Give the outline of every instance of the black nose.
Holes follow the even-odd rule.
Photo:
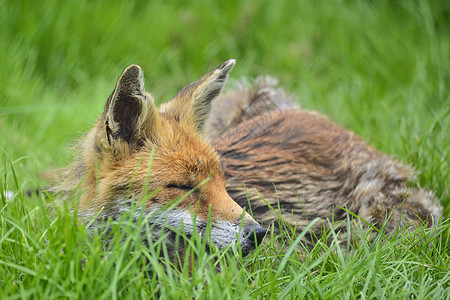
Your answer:
[[[254,246],[260,245],[264,238],[266,234],[266,230],[257,223],[255,223],[248,225],[245,229],[246,233],[246,237],[254,244]]]

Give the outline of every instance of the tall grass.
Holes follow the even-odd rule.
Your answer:
[[[164,242],[167,237],[163,234],[156,240],[151,239],[148,219],[142,216],[136,220],[133,207],[130,213],[104,227],[110,230],[92,231],[78,221],[76,214],[66,205],[49,208],[47,203],[52,203],[52,195],[48,198],[35,196],[27,197],[20,191],[10,200],[0,199],[2,224],[1,231],[0,277],[2,299],[35,298],[45,299],[62,298],[106,299],[139,298],[206,298],[233,299],[237,297],[246,299],[263,298],[375,298],[403,299],[412,297],[422,299],[426,298],[445,299],[450,296],[449,243],[448,231],[450,226],[448,221],[437,228],[419,227],[413,232],[404,230],[385,240],[381,234],[371,243],[371,232],[359,232],[357,241],[351,247],[343,248],[336,233],[328,230],[312,249],[304,246],[301,238],[308,228],[297,237],[289,231],[283,231],[280,236],[270,235],[267,241],[247,257],[239,256],[239,250],[220,251],[206,247],[206,241],[195,235],[184,243],[187,255],[170,260]]]
[[[274,236],[264,245],[245,258],[219,251],[207,255],[199,239],[193,238],[191,250],[198,258],[192,270],[187,262],[181,270],[160,261],[161,240],[144,246],[140,236],[127,225],[116,233],[122,244],[114,244],[107,252],[102,246],[102,236],[90,234],[68,208],[50,209],[53,197],[25,196],[25,189],[48,185],[42,172],[66,165],[71,153],[65,150],[79,135],[93,125],[122,70],[129,64],[137,63],[145,70],[147,88],[159,102],[167,101],[181,88],[229,58],[238,59],[230,80],[269,74],[280,79],[280,84],[295,96],[303,107],[321,111],[340,124],[356,132],[375,147],[418,170],[417,184],[433,191],[450,216],[449,173],[449,157],[450,99],[448,85],[450,74],[450,5],[445,1],[408,0],[346,1],[185,1],[18,1],[0,0],[0,203],[0,298],[155,298],[159,296],[173,298],[331,298],[448,298],[450,293],[448,221],[432,234],[426,228],[400,233],[392,239],[369,243],[361,232],[358,245],[347,251],[337,244],[317,243],[313,249],[307,249],[298,241],[297,248],[280,251]],[[15,191],[13,198],[6,202],[3,190]],[[295,245],[296,237],[285,231],[283,237]]]

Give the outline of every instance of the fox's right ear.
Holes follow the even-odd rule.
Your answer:
[[[108,100],[105,106],[105,110],[102,119],[104,122],[104,127],[109,146],[113,146],[115,140],[125,141],[130,144],[137,141],[147,133],[157,121],[157,110],[150,95],[144,91],[144,84],[143,73],[141,69],[138,65],[132,65],[127,67],[118,80],[115,88]]]
[[[197,81],[192,83],[184,88],[169,102],[161,106],[162,111],[174,117],[175,120],[182,121],[194,126],[198,132],[203,133],[206,121],[208,119],[212,106],[212,101],[218,96],[225,84],[229,73],[235,64],[234,58],[226,61],[214,70]]]

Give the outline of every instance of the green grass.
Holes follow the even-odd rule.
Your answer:
[[[125,247],[114,244],[109,254],[102,250],[100,236],[91,236],[64,207],[51,214],[52,198],[25,197],[24,190],[48,184],[38,173],[66,165],[72,155],[66,149],[82,133],[93,125],[122,70],[131,63],[141,64],[146,76],[146,87],[159,102],[167,101],[181,88],[230,58],[238,59],[230,80],[269,74],[279,78],[281,86],[297,97],[303,107],[320,111],[356,133],[380,150],[418,169],[417,184],[433,191],[446,209],[446,217],[450,216],[449,174],[450,126],[450,97],[448,85],[450,74],[450,6],[447,1],[400,0],[396,1],[182,1],[16,1],[0,0],[0,190],[18,191],[10,202],[0,199],[0,298],[150,298],[159,296],[177,298],[300,298],[427,298],[444,299],[450,295],[448,222],[434,235],[422,228],[387,241],[370,244],[363,240],[350,253],[334,245],[317,244],[315,249],[279,252],[273,240],[245,258],[217,251],[208,256],[194,237],[192,250],[199,258],[194,269],[189,271],[187,263],[181,272],[154,258],[161,249],[160,241],[145,247],[132,229],[125,238]]]

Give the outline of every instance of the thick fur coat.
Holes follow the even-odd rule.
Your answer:
[[[276,86],[276,81],[270,78],[262,78],[252,85],[245,84],[219,97],[214,106],[207,127],[215,148],[220,154],[227,180],[227,189],[231,197],[242,207],[251,208],[254,218],[264,226],[274,225],[278,232],[280,224],[299,233],[315,218],[321,218],[314,225],[309,239],[319,238],[323,228],[333,223],[338,231],[346,228],[347,211],[379,228],[386,224],[386,232],[393,232],[401,226],[418,224],[422,221],[435,222],[441,217],[442,210],[431,192],[408,186],[409,182],[415,179],[413,169],[398,162],[374,149],[352,132],[345,129],[318,113],[299,109],[290,96]],[[285,222],[280,222],[279,213]],[[358,218],[351,218],[358,223]]]
[[[79,216],[87,222],[96,217],[96,225],[107,219],[118,220],[123,213],[130,211],[131,204],[139,202],[139,214],[143,213],[149,220],[155,238],[159,237],[161,230],[183,228],[189,236],[195,230],[202,234],[209,219],[212,225],[210,241],[221,249],[238,242],[245,255],[264,238],[265,231],[258,223],[280,230],[280,224],[300,233],[314,218],[319,218],[312,228],[308,241],[320,236],[321,228],[335,222],[338,230],[345,228],[348,211],[379,228],[387,222],[387,231],[394,231],[400,226],[436,221],[441,215],[441,209],[430,192],[417,188],[408,188],[408,182],[414,179],[413,170],[380,153],[352,133],[319,114],[299,109],[285,92],[277,88],[271,79],[262,79],[253,86],[244,85],[221,96],[213,103],[224,85],[235,60],[229,60],[205,76],[181,90],[173,99],[157,109],[151,95],[144,90],[143,73],[139,66],[133,65],[127,68],[120,77],[96,125],[78,144],[76,161],[67,168],[58,184],[51,188],[64,199],[77,198]],[[167,209],[171,203],[177,203],[171,210]],[[248,213],[250,209],[256,221]]]

